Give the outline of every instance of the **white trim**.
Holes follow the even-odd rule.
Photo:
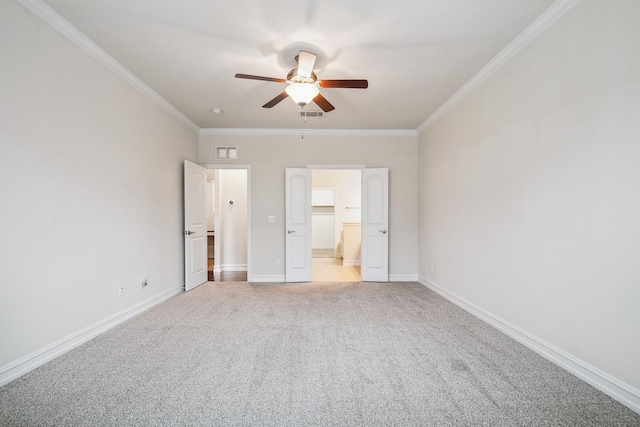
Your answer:
[[[417,282],[418,280],[418,275],[416,274],[389,274],[389,281],[392,282]]]
[[[224,264],[220,266],[219,267],[220,272],[246,272],[247,270],[247,264]]]
[[[267,128],[201,128],[198,135],[242,135],[267,136],[271,135],[280,136],[285,136],[289,135],[298,136],[303,132],[307,136],[401,136],[414,137],[418,135],[417,130],[407,129],[305,129],[302,131],[299,129],[287,129],[281,128],[277,129]]]
[[[312,244],[312,251],[313,249],[326,250],[333,250],[335,246],[331,245],[317,245],[313,246]],[[318,214],[321,215],[334,215],[333,211],[331,214]]]
[[[201,128],[192,121],[160,95],[141,80],[86,36],[79,30],[56,12],[49,6],[41,0],[16,0],[23,6],[71,41],[81,48],[109,70],[118,76],[180,122],[197,134]]]
[[[529,332],[518,327],[453,293],[422,277],[418,277],[420,283],[449,301],[509,336],[559,366],[636,412],[640,413],[640,390],[618,379],[574,356],[537,337]]]
[[[0,387],[58,357],[94,338],[100,335],[110,329],[124,322],[182,292],[185,286],[180,286],[153,297],[147,299],[105,319],[80,330],[66,337],[1,367],[0,368]]]
[[[344,165],[333,164],[331,165],[307,165],[307,168],[318,170],[361,170],[366,168],[366,165],[355,165],[357,164],[349,165],[350,164]]]
[[[342,264],[344,266],[361,266],[361,260],[347,260],[343,259]]]
[[[200,165],[208,169],[245,169],[249,171],[250,171],[252,165],[246,164],[225,163],[227,162],[223,163],[210,163],[202,165]]]
[[[285,283],[286,278],[285,275],[256,275],[254,276],[248,276],[248,282],[271,283]]]
[[[461,101],[512,57],[518,53],[532,41],[545,31],[549,27],[581,0],[557,0],[531,24],[524,30],[510,43],[491,60],[477,73],[426,119],[416,130],[419,135],[429,127]]]

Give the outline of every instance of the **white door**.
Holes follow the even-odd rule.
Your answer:
[[[286,282],[310,282],[312,277],[312,256],[311,239],[312,235],[311,212],[311,170],[299,168],[286,168],[286,182],[285,197],[286,201],[285,226],[286,251],[285,268]]]
[[[388,282],[388,169],[384,168],[362,169],[362,205],[361,272],[361,281]]]
[[[207,169],[190,161],[184,161],[184,210],[185,274],[185,290],[188,291],[206,282],[208,278],[207,263],[206,204],[206,185]]]

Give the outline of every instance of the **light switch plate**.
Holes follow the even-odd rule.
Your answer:
[[[276,221],[276,220],[275,216],[268,216],[268,222],[271,223],[275,223]]]

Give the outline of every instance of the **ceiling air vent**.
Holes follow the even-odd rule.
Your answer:
[[[303,117],[320,117],[320,118],[324,116],[324,111],[300,111],[300,116]]]

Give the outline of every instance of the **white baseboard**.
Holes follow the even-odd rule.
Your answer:
[[[213,273],[230,272],[246,272],[247,270],[247,264],[224,264],[215,266],[214,267]]]
[[[343,259],[342,265],[345,266],[361,266],[361,260],[351,260]]]
[[[250,277],[248,277],[248,282],[267,283],[284,283],[286,279],[285,275],[253,275]]]
[[[545,341],[462,298],[440,287],[436,284],[420,276],[417,280],[425,286],[474,316],[487,323],[554,363],[636,412],[640,414],[640,390],[618,379]]]
[[[72,334],[66,337],[14,361],[0,367],[0,387],[41,366],[61,355],[79,346],[112,328],[128,320],[183,291],[184,287],[180,286],[148,299],[137,304]]]
[[[284,283],[287,278],[283,275],[254,275],[247,279],[250,282],[280,282]],[[415,282],[419,280],[417,274],[394,274],[389,276],[389,282]]]
[[[316,246],[312,246],[312,250],[315,249],[328,249],[333,250],[334,248],[334,246],[332,245],[314,245]]]
[[[414,282],[418,281],[418,275],[416,274],[389,274],[389,281],[392,282]]]

